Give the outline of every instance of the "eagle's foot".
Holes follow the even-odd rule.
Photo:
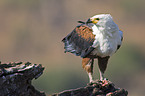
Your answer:
[[[98,79],[96,80],[91,80],[90,83],[86,84],[88,85],[92,85],[96,84],[99,80]]]
[[[107,79],[107,80],[100,81],[103,83],[101,83],[102,87],[107,86],[111,86],[109,85],[114,86],[115,86],[112,82]]]
[[[111,84],[112,85],[114,85],[112,82],[107,79],[101,80],[97,80],[99,79],[95,80],[94,80],[87,84],[89,86],[103,86],[101,87],[107,86]]]
[[[110,81],[106,78],[102,78],[104,79],[100,79],[100,81],[104,81],[105,80]]]

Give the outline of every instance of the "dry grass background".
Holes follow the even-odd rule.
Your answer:
[[[71,54],[64,54],[63,43],[62,45],[61,39],[74,29],[73,28],[77,25],[77,21],[80,20],[86,21],[90,17],[96,14],[104,13],[108,13],[112,15],[114,20],[118,25],[120,29],[124,32],[124,39],[123,44],[120,50],[114,55],[112,57],[109,63],[108,68],[106,72],[106,77],[116,84],[118,86],[125,88],[129,91],[129,96],[144,96],[145,82],[144,84],[145,76],[144,78],[145,59],[144,61],[145,53],[145,30],[145,5],[144,7],[145,1],[141,0],[10,0],[1,0],[0,3],[0,55],[0,59],[2,62],[19,61],[29,61],[33,63],[41,63],[45,68],[44,74],[37,80],[33,82],[34,85],[37,89],[42,90],[49,94],[71,88],[76,88],[81,86],[85,86],[88,81],[87,75],[81,67],[81,59]],[[98,78],[97,63],[95,66],[95,77]]]

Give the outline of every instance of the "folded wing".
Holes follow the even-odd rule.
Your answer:
[[[95,35],[92,33],[92,29],[88,26],[86,24],[82,24],[78,26],[69,34],[61,41],[63,41],[65,45],[64,50],[65,48],[65,52],[70,52],[76,55],[76,56],[80,56],[83,57],[83,58],[88,56],[94,49],[92,46],[95,39]]]

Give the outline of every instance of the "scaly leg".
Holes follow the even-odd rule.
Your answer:
[[[107,66],[108,60],[110,57],[108,56],[106,57],[98,57],[98,62],[100,74],[100,79],[101,81],[106,79],[104,77],[104,73],[105,71]]]
[[[82,66],[87,72],[89,77],[90,83],[93,82],[93,75],[92,77],[93,73],[93,67],[94,59],[88,58],[83,58],[82,61]]]

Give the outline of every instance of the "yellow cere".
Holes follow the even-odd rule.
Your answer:
[[[98,18],[91,18],[92,23],[96,24],[96,22],[97,24],[100,19]]]

